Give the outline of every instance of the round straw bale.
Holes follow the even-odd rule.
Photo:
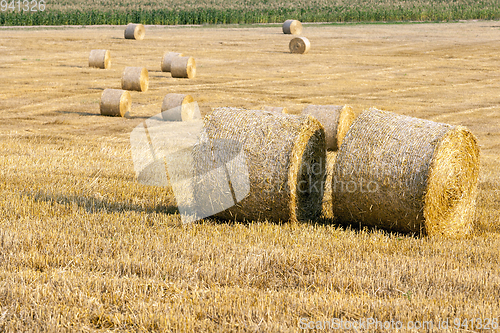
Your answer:
[[[171,63],[171,73],[172,77],[177,78],[187,78],[191,79],[195,77],[196,73],[196,64],[194,58],[190,57],[173,57]]]
[[[229,140],[240,143],[246,158],[250,192],[235,205],[214,216],[231,220],[257,220],[284,221],[311,220],[320,216],[322,209],[323,187],[325,176],[325,139],[323,127],[314,117],[283,114],[275,114],[260,110],[249,110],[230,108],[218,108],[204,118],[204,126],[206,140]],[[208,171],[216,168],[232,149],[215,149],[211,147],[205,155],[199,145],[193,152],[196,175],[207,175]],[[195,200],[201,201],[209,195],[213,198],[218,194],[210,194],[211,189],[219,187],[214,185],[217,180],[195,181]],[[205,156],[213,156],[213,160],[208,160]]]
[[[288,109],[285,107],[280,107],[264,106],[262,109],[265,111],[274,112],[279,113],[288,114]]]
[[[126,67],[123,72],[121,81],[121,85],[122,89],[127,90],[131,90],[144,92],[148,90],[149,82],[149,78],[147,69],[142,67]]]
[[[145,29],[144,25],[140,24],[129,23],[126,27],[124,34],[125,39],[130,39],[141,40],[144,38],[145,34]]]
[[[310,43],[308,39],[304,37],[296,37],[291,40],[289,44],[289,48],[291,53],[305,54],[306,53],[310,50]]]
[[[331,105],[308,105],[303,109],[302,114],[306,114],[311,115],[321,122],[325,130],[327,150],[331,150],[336,151],[341,144],[355,117],[354,113],[351,107],[347,105],[343,106]]]
[[[163,100],[161,108],[162,114],[163,119],[169,121],[190,121],[196,118],[200,118],[195,114],[196,106],[193,97],[189,95],[172,93],[166,95]]]
[[[131,97],[129,92],[125,90],[115,89],[105,89],[101,96],[100,107],[100,111],[101,115],[114,116],[127,116],[131,109]]]
[[[102,69],[106,69],[110,67],[111,63],[110,53],[109,50],[91,50],[89,57],[89,67],[94,67]]]
[[[302,25],[300,21],[296,20],[286,20],[283,24],[282,29],[284,34],[287,34],[298,35],[302,33]]]
[[[479,149],[475,137],[465,128],[395,114],[374,109],[363,112],[354,122],[339,149],[333,172],[332,187],[332,197],[333,215],[340,221],[379,227],[403,232],[418,233],[431,236],[459,237],[468,234],[472,229],[476,198],[479,166]]]
[[[170,72],[171,70],[171,63],[173,58],[176,57],[181,57],[185,56],[181,53],[171,52],[166,52],[163,56],[161,64],[161,71],[164,72]]]

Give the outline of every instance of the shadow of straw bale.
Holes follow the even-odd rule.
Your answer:
[[[124,202],[118,202],[92,197],[66,195],[62,194],[50,194],[39,191],[35,193],[26,193],[25,195],[33,200],[33,201],[42,202],[54,203],[62,205],[76,205],[79,207],[84,209],[87,213],[92,214],[101,212],[110,213],[116,213],[128,211],[133,211],[141,213],[158,213],[170,215],[179,214],[178,207],[171,205],[158,205],[151,207],[145,207],[139,204],[132,204]]]

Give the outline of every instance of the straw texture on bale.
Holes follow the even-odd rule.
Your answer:
[[[195,119],[195,105],[193,97],[189,95],[183,94],[178,94],[172,93],[165,96],[161,107],[162,115],[163,119],[167,121],[189,121]]]
[[[310,49],[310,43],[308,39],[304,37],[296,37],[291,40],[289,44],[289,48],[291,53],[303,54],[307,53]]]
[[[332,189],[332,205],[335,218],[345,222],[374,226],[397,231],[433,236],[460,237],[470,233],[473,224],[479,167],[479,149],[475,138],[466,128],[428,121],[377,110],[371,109],[364,112],[354,121],[339,150],[333,172]]]
[[[109,50],[91,50],[89,57],[89,67],[93,67],[102,69],[106,69],[110,67],[111,63],[110,53]]]
[[[161,71],[164,72],[170,72],[171,70],[171,63],[173,58],[177,57],[181,57],[185,56],[181,53],[172,52],[168,52],[163,55],[163,56],[161,64]]]
[[[262,109],[265,111],[280,113],[284,114],[288,114],[288,109],[285,107],[280,107],[264,106]]]
[[[194,58],[190,57],[182,57],[173,57],[171,63],[171,69],[170,69],[172,77],[177,78],[186,78],[193,79],[196,75],[196,64]]]
[[[122,117],[127,116],[131,109],[131,97],[129,92],[125,90],[115,89],[105,89],[101,96],[100,107],[100,111],[101,115],[112,116],[120,116]]]
[[[121,81],[121,85],[122,89],[126,90],[130,90],[144,92],[148,90],[149,83],[149,79],[148,72],[146,68],[138,67],[126,67],[123,72]]]
[[[296,20],[286,20],[283,24],[282,29],[284,34],[287,34],[298,35],[302,33],[302,25],[300,21]]]
[[[303,109],[302,114],[306,114],[311,115],[321,122],[325,130],[327,150],[337,151],[341,144],[355,117],[354,113],[351,107],[347,105],[343,106],[331,105],[308,105]]]
[[[126,27],[124,34],[125,39],[130,39],[141,40],[144,38],[145,34],[145,29],[144,25],[140,24],[129,23]]]
[[[319,217],[322,209],[323,187],[325,175],[325,142],[323,126],[311,116],[303,116],[271,113],[266,111],[229,108],[217,108],[203,120],[206,140],[231,140],[240,144],[246,158],[250,188],[248,195],[232,207],[214,216],[230,220],[249,221],[254,220],[285,221],[309,220]],[[238,147],[215,150],[209,147],[210,154],[205,153],[200,145],[194,149],[194,162],[197,175],[203,175],[226,159],[226,155]],[[210,189],[220,187],[213,183],[218,180],[206,179],[195,184],[195,196],[210,195],[213,201],[217,201],[218,193],[210,193]],[[227,170],[231,174],[235,171]]]

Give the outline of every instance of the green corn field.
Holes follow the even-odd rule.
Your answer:
[[[132,22],[163,25],[208,24],[241,24],[264,23],[280,23],[287,19],[292,18],[305,22],[382,22],[415,21],[447,21],[477,19],[500,19],[500,0],[485,0],[481,1],[467,0],[429,0],[425,1],[417,0],[398,1],[392,0],[379,1],[369,0],[347,0],[343,1],[307,0],[288,2],[273,0],[258,1],[254,0],[241,0],[236,2],[228,0],[183,1],[173,0],[166,3],[156,0],[132,0],[84,1],[52,0],[44,2],[41,8],[37,5],[41,0],[31,0],[28,6],[23,6],[27,1],[1,0],[0,25],[7,26],[40,25],[96,25],[101,24],[120,25]]]

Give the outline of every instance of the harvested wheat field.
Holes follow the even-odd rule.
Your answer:
[[[319,328],[337,318],[349,323],[372,319],[382,322],[402,322],[403,331],[411,331],[409,324],[428,325],[415,331],[438,331],[439,322],[448,322],[450,330],[475,331],[480,318],[494,328],[500,314],[500,270],[497,263],[500,250],[500,23],[491,21],[433,24],[405,24],[337,25],[303,24],[303,33],[314,46],[307,54],[292,54],[287,47],[291,37],[283,34],[281,25],[164,27],[148,25],[144,40],[124,39],[124,26],[0,28],[0,331],[84,331],[297,332],[307,328]],[[351,105],[356,114],[371,107],[434,121],[467,127],[476,137],[481,148],[477,209],[472,233],[464,239],[440,239],[333,223],[327,211],[321,219],[297,223],[253,222],[245,223],[207,219],[183,226],[170,188],[140,185],[135,176],[130,147],[130,131],[160,110],[164,96],[171,93],[192,95],[204,116],[214,107],[234,107],[258,110],[268,105],[286,107],[289,113],[299,114],[306,105]],[[121,75],[126,66],[147,67],[150,87],[146,92],[130,91],[132,106],[127,118],[100,116],[99,103],[104,88],[121,89]],[[197,71],[194,80],[177,79],[161,70],[160,61],[166,51],[184,53],[196,59]],[[104,71],[87,65],[90,50],[107,49],[112,56],[112,66]],[[369,331],[386,331],[379,325]]]

